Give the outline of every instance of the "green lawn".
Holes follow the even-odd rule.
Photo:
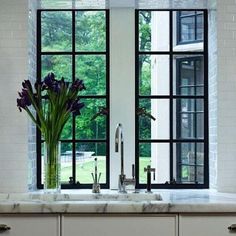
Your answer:
[[[78,163],[76,166],[76,171],[77,175],[76,178],[79,182],[84,184],[87,183],[92,183],[92,178],[91,173],[94,172],[94,160],[92,159],[82,163]],[[140,183],[146,183],[146,173],[144,173],[144,167],[146,167],[149,163],[150,165],[150,158],[145,157],[141,157],[143,158],[140,158],[140,174],[139,179],[140,177]],[[67,182],[69,181],[69,177],[72,176],[72,169],[71,165],[67,164],[62,164],[62,168],[61,177],[62,182]],[[106,179],[105,173],[105,169],[106,165],[105,160],[103,157],[98,157],[98,172],[102,172],[100,183],[105,183],[105,177]]]

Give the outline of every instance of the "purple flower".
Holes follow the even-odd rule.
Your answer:
[[[72,84],[70,90],[72,92],[81,91],[86,89],[84,84],[83,81],[83,80],[76,79]]]
[[[53,88],[55,85],[54,86],[55,82],[55,77],[54,73],[49,73],[44,79],[42,85],[42,90],[48,89],[52,89],[53,91]]]
[[[24,82],[22,82],[22,86],[25,90],[26,89],[30,90],[31,93],[33,93],[33,89],[30,81],[28,80],[24,80]]]
[[[58,122],[58,129],[62,130],[71,112],[74,116],[81,115],[80,110],[84,107],[84,103],[80,102],[80,100],[77,93],[85,88],[82,80],[75,80],[72,84],[66,81],[63,77],[59,80],[55,79],[55,75],[53,73],[49,73],[42,81],[37,80],[33,88],[31,83],[29,80],[25,80],[22,84],[22,90],[19,94],[19,97],[17,99],[17,106],[21,112],[24,108],[25,109],[33,121],[39,128],[46,138],[51,135],[45,135],[52,133],[50,124]],[[36,111],[38,115],[38,119],[35,119],[35,115],[27,107],[32,105]],[[52,106],[47,106],[47,104],[42,103],[42,98],[49,102]],[[54,139],[59,140],[61,133],[58,133]],[[65,109],[65,103],[66,105],[66,112]]]
[[[80,111],[84,106],[84,103],[81,103],[79,98],[78,98],[74,101],[70,101],[72,100],[68,101],[68,102],[67,106],[69,111],[74,115],[76,116],[81,114]]]
[[[61,92],[62,88],[68,88],[69,84],[69,82],[65,82],[64,78],[62,76],[61,80],[57,80],[55,79],[55,75],[53,73],[49,73],[44,79],[42,83],[42,90],[49,90],[54,92],[58,94]]]
[[[20,92],[18,93],[20,97],[20,98],[17,99],[17,106],[19,109],[21,113],[22,109],[26,109],[26,107],[31,105],[32,104],[31,101],[30,97],[28,93],[28,90],[27,90],[23,88],[21,94]]]

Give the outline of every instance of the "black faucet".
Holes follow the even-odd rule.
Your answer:
[[[144,172],[147,172],[147,188],[146,192],[148,193],[152,193],[151,188],[151,172],[152,172],[154,173],[153,178],[155,181],[155,168],[151,168],[151,167],[149,164],[148,166],[144,168]]]

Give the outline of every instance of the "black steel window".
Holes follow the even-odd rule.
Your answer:
[[[177,14],[177,43],[182,44],[180,43],[184,43],[201,42],[203,39],[203,32],[204,34],[203,25],[203,12],[201,11],[179,11]]]
[[[102,188],[109,188],[109,10],[87,10],[39,10],[37,17],[37,78],[42,79],[50,72],[54,72],[58,78],[64,77],[67,81],[71,82],[78,78],[84,80],[86,88],[81,95],[81,100],[86,104],[82,111],[82,115],[77,117],[71,117],[68,123],[66,124],[61,137],[61,174],[62,188],[90,188],[93,181],[91,174],[94,170],[94,158],[97,157],[98,161],[98,170],[102,173],[100,181]],[[37,131],[37,182],[38,188],[43,188],[43,144],[44,140],[39,131]]]
[[[175,39],[177,33],[175,19],[176,15],[189,15],[189,11],[179,10],[136,10],[136,137],[136,174],[139,188],[145,188],[146,180],[146,174],[143,169],[148,165],[156,169],[156,178],[151,180],[154,188],[207,188],[209,184],[208,167],[208,62],[207,23],[207,10],[191,10],[191,12],[195,12],[194,17],[201,15],[204,27],[200,29],[196,29],[196,33],[202,31],[203,47],[198,48],[186,47],[183,50],[175,48]]]

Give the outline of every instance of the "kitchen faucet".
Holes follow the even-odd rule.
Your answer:
[[[119,152],[119,142],[120,144],[121,162],[121,172],[119,176],[118,183],[118,189],[119,193],[127,193],[126,188],[127,185],[134,185],[135,188],[136,183],[134,171],[134,166],[133,164],[132,173],[132,179],[128,179],[124,173],[124,142],[123,135],[122,124],[119,123],[116,128],[115,135],[115,152]]]

